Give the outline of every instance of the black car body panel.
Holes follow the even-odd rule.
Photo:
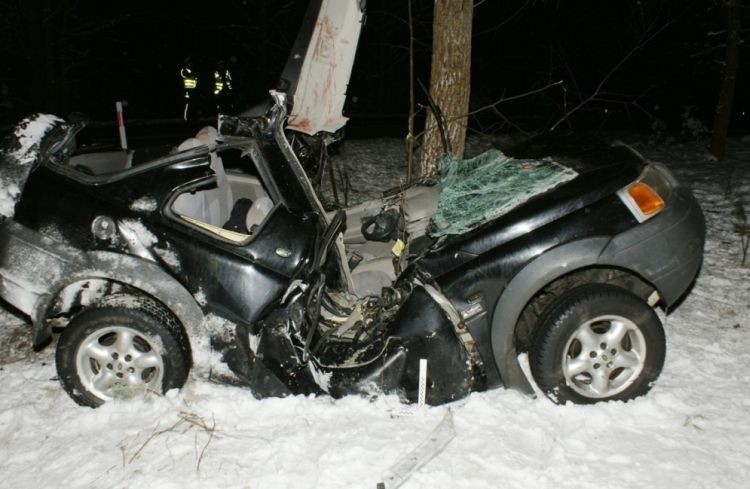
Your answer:
[[[615,265],[632,270],[654,285],[659,290],[666,305],[673,305],[682,296],[696,275],[702,262],[705,228],[705,221],[702,211],[690,191],[684,187],[677,187],[666,210],[651,220],[624,231],[613,237],[599,257],[599,263]]]
[[[11,221],[0,224],[0,248],[3,252],[0,262],[0,296],[31,318],[34,331],[33,343],[38,349],[48,343],[52,335],[50,319],[63,310],[69,312],[70,306],[85,307],[111,290],[104,284],[127,286],[140,290],[167,306],[189,332],[194,332],[203,317],[203,313],[193,297],[184,287],[155,263],[130,255],[105,251],[84,251],[70,246],[58,240]]]
[[[406,400],[417,400],[421,360],[428,360],[426,401],[433,404],[451,401],[474,391],[501,385],[533,392],[517,357],[527,349],[535,311],[563,285],[612,282],[655,304],[671,305],[685,292],[700,266],[705,231],[702,214],[693,196],[663,169],[652,167],[625,146],[600,145],[591,149],[575,141],[557,150],[538,140],[514,151],[522,157],[550,156],[576,170],[578,177],[462,234],[431,238],[428,234],[415,236],[413,248],[403,230],[390,237],[407,240],[404,254],[376,256],[376,263],[394,264],[395,278],[377,295],[357,297],[350,284],[358,270],[341,237],[344,214],[326,214],[283,131],[284,107],[278,102],[264,118],[227,118],[222,126],[223,140],[214,151],[202,145],[114,173],[98,174],[74,168],[62,142],[74,128],[59,121],[43,141],[56,151],[40,153],[11,214],[4,216],[0,231],[0,296],[31,317],[35,332],[34,345],[41,346],[51,338],[51,319],[69,318],[112,293],[146,294],[168,308],[194,341],[202,316],[213,313],[237,324],[236,344],[225,345],[225,358],[240,381],[249,384],[256,396],[323,393],[340,396],[350,393],[399,392]],[[274,205],[248,234],[227,233],[220,226],[190,219],[176,210],[177,198],[216,189],[221,183],[211,159],[234,150]],[[621,190],[643,178],[657,179],[666,188],[664,210],[641,223],[624,202]],[[350,232],[352,249],[368,245],[368,240]]]

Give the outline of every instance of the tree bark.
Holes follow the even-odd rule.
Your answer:
[[[739,63],[741,35],[742,0],[726,0],[727,16],[727,39],[725,55],[725,63],[722,75],[722,81],[714,119],[711,147],[711,153],[719,160],[724,159],[726,151],[726,140],[730,123],[732,106]]]
[[[473,0],[435,0],[433,27],[433,44],[430,85],[430,95],[440,109],[446,121],[446,137],[449,141],[452,153],[462,159],[464,151],[470,90],[471,45],[473,10]],[[426,119],[424,140],[419,172],[423,175],[436,174],[436,158],[445,151],[435,114],[431,110]]]

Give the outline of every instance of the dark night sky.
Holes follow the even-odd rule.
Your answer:
[[[87,0],[1,0],[0,20],[1,82],[7,88],[0,109],[0,123],[9,123],[28,112],[42,110],[65,115],[72,111],[82,111],[94,119],[110,120],[114,100],[128,99],[128,118],[180,118],[183,94],[178,70],[188,56],[207,78],[216,62],[223,59],[231,67],[237,91],[237,109],[259,102],[276,83],[307,4],[298,0],[215,0],[211,2],[106,2]],[[690,0],[653,0],[648,2],[487,0],[478,4],[475,13],[472,83],[472,107],[478,107],[506,96],[542,87],[551,81],[564,80],[566,91],[556,87],[534,97],[500,106],[503,114],[525,129],[540,128],[560,115],[565,102],[570,106],[593,90],[602,78],[643,38],[664,29],[614,73],[605,86],[607,101],[591,104],[572,121],[584,127],[649,128],[654,118],[662,120],[674,131],[680,130],[681,115],[687,108],[708,127],[720,84],[719,62],[723,59],[724,34],[711,35],[724,29],[723,10],[719,2]],[[407,8],[405,0],[368,0],[368,15],[349,92],[348,112],[355,118],[403,116],[408,108]],[[418,77],[428,84],[428,72],[432,0],[416,0],[414,6],[417,42],[416,63]],[[750,110],[747,88],[748,70],[746,62],[738,80],[733,128],[745,132],[750,125],[742,112]],[[506,130],[495,114],[485,113],[473,123],[478,128]],[[207,99],[204,110],[208,116],[212,105]]]

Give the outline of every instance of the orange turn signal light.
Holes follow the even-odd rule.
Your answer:
[[[650,216],[662,210],[665,204],[664,201],[657,192],[644,182],[637,182],[630,186],[627,191],[630,196],[641,211],[646,216]]]

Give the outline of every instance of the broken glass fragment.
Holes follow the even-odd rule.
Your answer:
[[[446,154],[439,158],[438,164],[442,177],[442,190],[439,198],[438,209],[431,219],[429,234],[434,237],[461,234],[503,215],[535,196],[545,193],[577,176],[574,170],[548,159],[517,159],[506,156],[501,151],[493,149],[468,160],[458,160],[454,155]]]

